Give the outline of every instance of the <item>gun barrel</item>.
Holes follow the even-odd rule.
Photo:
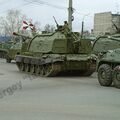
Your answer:
[[[58,28],[59,25],[56,20],[57,19],[53,16],[55,22]]]
[[[22,36],[22,37],[30,39],[31,37],[21,34],[14,32],[13,31],[13,35],[18,36]]]

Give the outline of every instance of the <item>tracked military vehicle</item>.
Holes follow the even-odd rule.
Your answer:
[[[7,52],[8,54],[8,51],[10,48],[12,44],[10,43],[0,43],[0,58],[6,58]]]
[[[43,76],[55,76],[59,74],[60,73],[77,73],[82,75],[89,76],[95,71],[95,56],[91,54],[92,48],[91,41],[87,40],[84,40],[80,39],[79,35],[80,34],[76,32],[72,32],[72,25],[73,15],[72,17],[73,11],[72,4],[72,0],[69,0],[69,5],[68,12],[69,10],[68,19],[68,24],[66,20],[65,23],[63,26],[58,25],[58,24],[54,17],[57,27],[56,31],[52,33],[48,34],[43,34],[34,36],[34,37],[26,42],[26,40],[23,44],[22,50],[21,54],[16,56],[16,63],[20,71],[38,75]]]
[[[22,43],[20,42],[13,44],[12,45],[7,51],[6,55],[5,59],[6,57],[6,62],[9,63],[12,61],[10,60],[15,60],[15,56],[19,54],[20,54],[21,49],[22,45]]]
[[[42,76],[55,76],[60,73],[62,72],[77,73],[80,75],[90,76],[95,70],[95,59],[94,55],[91,55],[92,48],[91,41],[85,40],[80,40],[80,39],[77,33],[71,32],[70,31],[68,27],[67,28],[63,26],[58,26],[58,27],[54,33],[49,34],[45,34],[37,35],[30,40],[26,42],[23,43],[23,46],[26,46],[26,48],[21,54],[16,56],[16,63],[20,71],[26,72],[32,74],[36,74]],[[21,47],[24,49],[25,47]]]
[[[21,53],[22,45],[22,41],[23,43],[26,39],[26,43],[28,39],[29,39],[31,38],[24,35],[18,34],[13,33],[13,35],[16,35],[18,40],[16,42],[16,40],[12,43],[11,47],[7,50],[6,58],[6,62],[9,63],[12,61],[10,60],[15,60],[15,56],[20,54]]]
[[[98,55],[97,66],[98,78],[98,82],[99,80],[100,85],[105,86],[111,86],[112,84],[113,83],[115,87],[120,88],[120,34],[117,34],[113,35],[108,35],[99,37],[95,42],[93,46],[93,49],[94,53]]]

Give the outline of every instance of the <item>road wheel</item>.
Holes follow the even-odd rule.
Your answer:
[[[40,76],[44,76],[45,74],[45,66],[41,65],[40,68]]]
[[[17,62],[16,63],[19,69],[19,71],[23,71],[21,69],[21,63]]]
[[[39,75],[40,73],[40,66],[38,65],[36,65],[35,70],[36,68],[35,72],[36,70],[36,75]]]
[[[6,61],[7,63],[11,63],[11,59],[9,58],[7,58]]]
[[[115,87],[120,89],[120,66],[119,66],[115,67],[115,68],[113,72],[113,82]]]
[[[33,74],[35,73],[35,65],[31,65],[30,68],[30,73]]]
[[[45,66],[45,72],[44,70],[45,73],[46,78],[47,77],[51,76],[52,72],[52,64],[49,64]]]
[[[20,63],[19,67],[20,71],[25,71],[25,64],[24,63]]]
[[[26,63],[25,66],[25,72],[30,72],[30,65]]]
[[[101,86],[110,86],[112,83],[112,76],[111,67],[107,64],[104,64],[100,65],[100,66],[98,70],[98,80]]]

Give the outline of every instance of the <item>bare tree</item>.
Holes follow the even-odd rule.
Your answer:
[[[0,20],[0,28],[2,28],[2,33],[0,34],[8,35],[12,35],[12,34],[14,31],[19,32],[20,32],[22,24],[22,22],[25,18],[26,20],[26,16],[22,14],[21,13],[19,10],[10,10],[6,13],[8,14],[4,17],[1,17]]]
[[[3,31],[0,31],[0,34],[5,35],[10,35],[11,36],[13,32],[26,33],[28,33],[28,31],[22,31],[22,22],[25,21],[30,21],[31,23],[31,19],[29,19],[25,16],[27,15],[22,14],[21,11],[12,9],[8,11],[6,16],[4,17],[0,17],[0,29]],[[40,22],[35,22],[35,26],[37,30],[38,29],[40,24],[38,23]]]
[[[52,32],[56,31],[55,30],[55,27],[52,25],[46,24],[44,28],[45,31],[49,33]]]

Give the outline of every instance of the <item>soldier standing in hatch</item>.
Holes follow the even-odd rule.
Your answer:
[[[66,21],[64,21],[64,24],[63,29],[68,29],[68,22]]]
[[[69,33],[69,28],[68,23],[69,22],[65,21],[64,22],[63,31],[64,29],[65,33]]]
[[[66,21],[64,21],[64,27],[68,27],[68,22]]]

